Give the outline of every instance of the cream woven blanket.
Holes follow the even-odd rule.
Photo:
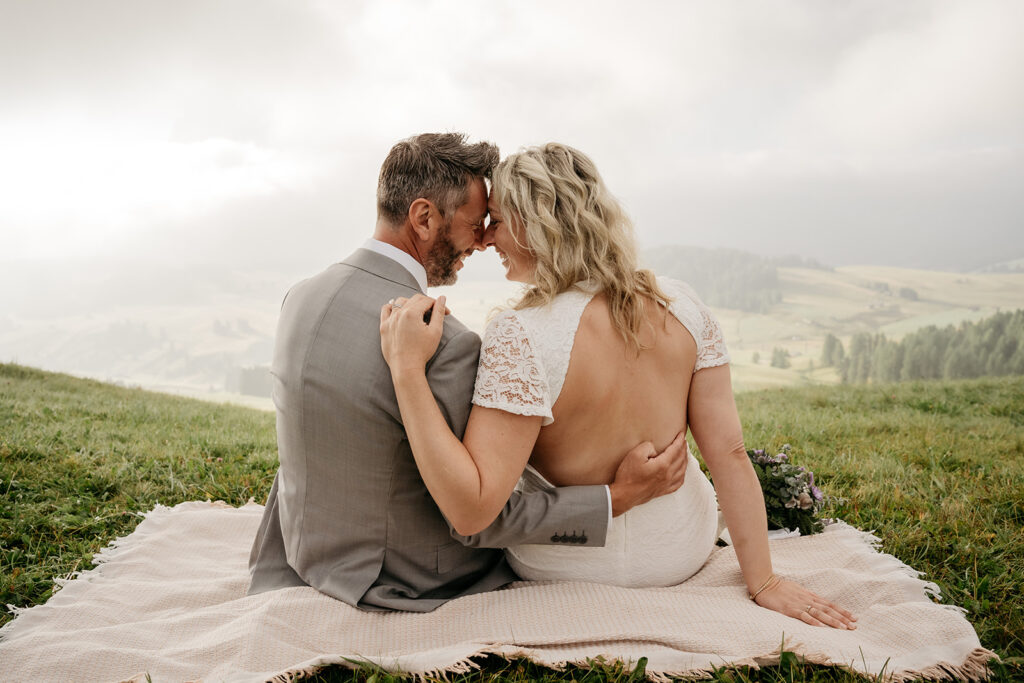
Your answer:
[[[132,534],[111,544],[97,558],[98,566],[68,581],[46,604],[23,610],[0,631],[0,678],[7,680],[115,681],[125,679],[230,681],[287,680],[325,664],[364,660],[391,670],[418,673],[471,670],[473,655],[523,656],[553,667],[600,657],[633,663],[647,656],[649,677],[698,676],[723,665],[760,665],[778,662],[781,645],[812,662],[842,666],[885,679],[984,677],[990,655],[958,608],[936,604],[927,596],[938,592],[899,560],[875,551],[876,538],[840,523],[819,535],[771,542],[776,571],[849,608],[859,617],[859,629],[851,632],[811,627],[752,604],[747,598],[733,550],[719,548],[697,575],[677,587],[634,589],[575,582],[516,583],[504,590],[457,599],[428,614],[363,612],[304,587],[247,597],[247,557],[263,508],[256,503],[235,509],[220,503],[190,502],[151,510]]]

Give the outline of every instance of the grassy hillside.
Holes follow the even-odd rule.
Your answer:
[[[885,550],[914,566],[940,585],[946,600],[966,607],[984,645],[1007,659],[1002,681],[1024,675],[1024,378],[880,386],[787,388],[745,393],[738,397],[748,447],[793,445],[796,461],[814,469],[827,492],[847,499],[829,512],[861,528],[877,530]],[[140,519],[136,513],[190,499],[222,499],[233,504],[266,497],[276,465],[273,414],[244,408],[218,405],[117,387],[0,363],[0,565],[0,604],[33,605],[49,598],[53,578],[90,566],[91,555],[112,539],[130,532]],[[548,678],[552,680],[627,680],[627,673],[610,666],[593,675],[576,668],[560,674],[519,663],[491,660],[472,680]],[[788,662],[783,667],[761,672],[721,672],[721,680],[856,680],[848,675]],[[326,679],[348,679],[349,672],[326,673]]]

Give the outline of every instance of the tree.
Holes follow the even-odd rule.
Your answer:
[[[917,301],[919,298],[918,293],[913,289],[909,287],[901,287],[898,291],[898,295],[902,298],[913,301]]]
[[[826,366],[839,366],[844,356],[844,350],[841,341],[834,335],[830,333],[825,336],[821,360],[822,364]]]
[[[770,363],[771,367],[783,368],[789,368],[791,364],[789,351],[783,348],[775,347],[772,352],[772,357]]]
[[[759,352],[755,351],[752,355],[752,362],[755,364],[759,364],[760,359],[760,355]]]

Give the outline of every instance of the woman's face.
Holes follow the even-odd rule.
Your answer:
[[[535,260],[531,252],[525,248],[525,232],[520,224],[503,215],[495,199],[492,191],[488,201],[489,221],[483,240],[484,246],[493,246],[499,255],[506,270],[507,280],[532,283],[535,266]]]

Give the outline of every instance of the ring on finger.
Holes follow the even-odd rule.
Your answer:
[[[804,611],[810,615],[810,612],[813,607],[813,604],[808,604],[807,607],[805,607]]]

